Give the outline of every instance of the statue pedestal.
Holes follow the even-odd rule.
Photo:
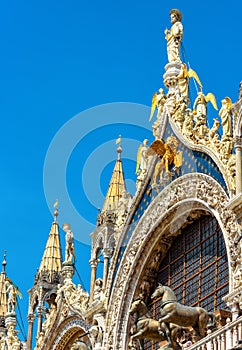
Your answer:
[[[181,72],[182,64],[179,62],[171,62],[173,63],[168,63],[165,67],[166,72],[164,73],[163,77],[164,81],[164,85],[168,88],[170,93],[175,92],[175,90],[177,86],[177,77],[180,73]]]
[[[62,271],[62,275],[64,280],[70,278],[68,279],[72,279],[72,278],[74,274],[74,266],[72,262],[64,262],[63,265]]]
[[[15,328],[16,324],[17,324],[16,315],[13,311],[12,313],[7,313],[5,320],[5,324],[8,329],[11,325],[12,326]]]

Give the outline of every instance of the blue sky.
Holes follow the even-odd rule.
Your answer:
[[[53,179],[46,198],[46,190],[43,185],[43,173],[47,151],[56,134],[78,114],[78,127],[85,129],[85,138],[80,136],[71,153],[66,171],[66,182],[70,199],[77,211],[73,231],[76,238],[77,268],[85,285],[89,289],[89,270],[88,261],[90,257],[89,236],[96,219],[97,207],[102,205],[116,155],[114,139],[121,133],[123,137],[123,151],[125,174],[129,180],[131,193],[134,188],[132,181],[134,177],[136,146],[146,137],[151,138],[148,121],[143,119],[139,128],[127,126],[127,121],[122,119],[112,127],[112,117],[110,113],[109,126],[102,127],[106,111],[96,106],[108,103],[124,102],[149,106],[154,92],[163,85],[162,77],[167,59],[163,30],[170,26],[169,9],[178,7],[183,14],[184,36],[183,41],[187,59],[202,81],[205,93],[212,92],[216,95],[218,106],[223,97],[230,96],[233,102],[237,101],[239,84],[242,75],[241,22],[242,0],[222,1],[143,1],[95,1],[74,0],[12,1],[2,1],[0,13],[1,55],[0,113],[2,126],[1,145],[1,158],[2,164],[0,177],[1,195],[1,250],[7,249],[7,273],[20,288],[24,297],[20,304],[24,318],[27,311],[28,298],[26,292],[33,284],[35,272],[40,263],[52,221],[52,215],[49,208],[56,198],[61,197],[58,186],[54,189],[59,177],[58,169],[46,174]],[[65,211],[65,205],[60,201],[60,223],[67,221],[72,224],[72,211]],[[84,183],[83,170],[87,157],[90,161],[85,168],[92,185],[100,190],[98,196]],[[70,132],[63,140],[55,157],[56,161],[62,157],[62,152],[72,137]],[[105,154],[103,166],[96,163],[100,153]],[[90,115],[79,113],[93,107],[97,107]],[[80,215],[79,227],[76,218]],[[132,122],[132,112],[128,119]],[[138,121],[135,114],[134,125]]]

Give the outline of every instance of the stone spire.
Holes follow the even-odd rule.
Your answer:
[[[56,208],[54,214],[54,221],[53,221],[39,269],[35,278],[34,286],[28,291],[29,295],[28,327],[28,333],[27,350],[32,350],[32,343],[34,328],[33,326],[35,318],[37,317],[37,337],[41,336],[42,328],[42,324],[47,311],[47,303],[50,308],[57,303],[55,301],[58,285],[61,281],[62,265],[62,256],[60,240],[59,227],[57,220],[58,212],[58,200],[54,205]]]
[[[6,258],[6,250],[4,253],[4,258],[2,264],[2,271],[0,277],[0,317],[5,317],[7,313],[7,302],[6,283],[6,263],[7,265]]]
[[[126,192],[126,188],[123,170],[122,162],[121,158],[122,148],[120,144],[117,149],[118,156],[115,164],[111,179],[109,185],[104,204],[102,211],[103,212],[104,212],[108,210],[116,210],[117,208],[118,202],[121,197],[123,192]]]
[[[58,209],[57,207],[54,213],[54,220],[52,224],[48,239],[46,245],[44,253],[41,261],[39,270],[38,275],[40,276],[44,274],[48,275],[48,278],[49,282],[53,282],[55,278],[56,274],[59,274],[61,270],[62,266],[62,256],[60,240],[59,227],[57,220],[58,213]]]

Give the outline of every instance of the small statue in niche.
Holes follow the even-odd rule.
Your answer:
[[[194,115],[191,109],[189,108],[188,107],[185,111],[185,117],[184,122],[182,128],[182,132],[185,137],[189,140],[192,140],[193,138],[193,129],[195,124],[194,121]]]
[[[103,280],[101,278],[97,278],[99,279],[96,279],[94,287],[94,294],[93,301],[94,303],[98,301],[103,299],[104,295],[103,288]]]

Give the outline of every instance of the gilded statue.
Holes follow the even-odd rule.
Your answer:
[[[172,9],[170,12],[170,17],[172,25],[169,31],[167,28],[165,31],[165,37],[167,41],[168,62],[181,62],[180,53],[180,46],[182,41],[183,33],[183,26],[181,22],[182,18],[182,16],[181,12],[177,9]]]
[[[214,95],[215,94],[209,93],[205,96],[201,90],[199,93],[198,91],[197,97],[195,100],[193,108],[194,109],[196,110],[197,116],[201,116],[205,118],[207,117],[207,103],[210,101],[216,111],[218,108],[216,103],[216,99]]]
[[[230,98],[229,97],[225,97],[221,102],[222,102],[222,106],[219,112],[219,116],[221,117],[222,123],[222,127],[223,133],[221,141],[230,141],[232,137],[232,116],[231,112],[232,102]]]
[[[151,109],[149,120],[150,121],[152,120],[156,107],[158,110],[157,120],[158,119],[160,119],[163,109],[164,105],[166,101],[166,95],[163,88],[160,88],[159,91],[159,93],[155,92],[152,98]]]
[[[178,326],[187,327],[192,327],[196,333],[197,337],[200,338],[204,337],[206,334],[206,330],[208,325],[214,326],[216,323],[216,318],[214,314],[200,307],[193,307],[185,306],[177,302],[175,294],[170,287],[159,284],[154,292],[151,297],[152,299],[156,299],[161,296],[161,300],[160,317],[159,322],[161,326],[164,325],[167,327],[166,334],[169,335],[170,331],[170,323],[174,324]],[[170,342],[169,346],[172,346],[171,340]]]
[[[185,63],[182,63],[180,72],[177,77],[178,84],[179,90],[180,95],[184,97],[188,97],[189,83],[190,78],[194,78],[197,82],[201,90],[202,90],[202,85],[200,80],[196,72],[192,69],[191,68],[187,69],[187,67]]]
[[[157,154],[160,159],[157,163],[155,168],[153,180],[153,184],[156,186],[158,175],[161,181],[161,179],[164,171],[167,171],[166,172],[170,178],[174,175],[172,173],[169,169],[169,165],[174,164],[175,168],[175,171],[177,171],[181,168],[183,161],[182,153],[181,151],[177,151],[178,146],[178,142],[176,138],[173,136],[171,136],[167,138],[165,143],[161,140],[160,139],[156,140],[151,144],[150,148],[149,155],[152,155]]]

